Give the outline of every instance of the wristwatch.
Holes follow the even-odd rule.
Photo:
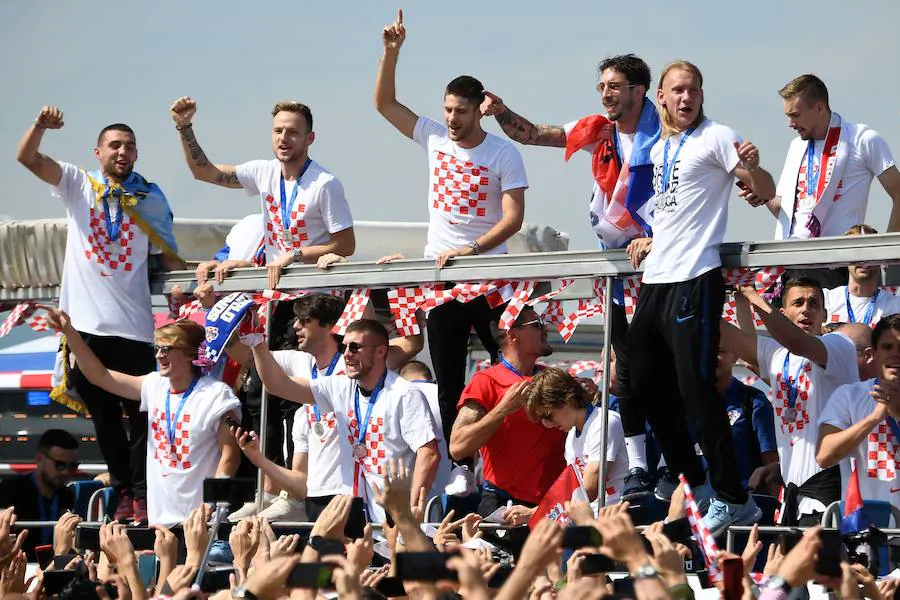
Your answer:
[[[636,581],[645,579],[656,578],[659,574],[657,570],[653,565],[648,563],[639,568],[631,577]]]
[[[257,596],[242,586],[240,586],[231,591],[231,597],[235,600],[258,600]]]
[[[303,257],[302,248],[298,248],[292,250],[293,263],[296,263],[301,262]]]
[[[777,575],[767,578],[764,586],[766,589],[779,590],[783,590],[784,592],[789,594],[792,588],[792,586],[786,581],[784,577]]]
[[[476,240],[468,244],[468,246],[472,249],[473,253],[473,255],[478,255],[480,252],[480,245]]]

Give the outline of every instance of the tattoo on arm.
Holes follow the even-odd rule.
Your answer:
[[[209,165],[210,163],[204,152],[198,143],[191,127],[185,127],[180,131],[182,139],[189,151],[191,159],[196,166],[201,167]]]
[[[227,173],[219,171],[215,178],[215,183],[225,185],[240,185],[240,182],[236,174],[237,173]]]
[[[565,131],[562,127],[550,125],[536,125],[507,108],[504,112],[495,117],[505,133],[512,139],[526,145],[535,145],[557,147],[566,147],[566,136]]]
[[[484,417],[486,413],[485,408],[476,402],[470,400],[465,402],[462,408],[459,412],[456,419],[455,426],[466,426],[476,423]]]

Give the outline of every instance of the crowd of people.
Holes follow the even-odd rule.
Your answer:
[[[428,154],[430,224],[424,254],[442,268],[456,257],[506,253],[506,243],[522,226],[528,183],[523,159],[513,143],[483,130],[482,118],[493,116],[511,141],[590,152],[593,183],[589,219],[603,249],[624,248],[643,276],[633,318],[628,319],[621,281],[617,283],[610,331],[613,366],[600,383],[611,391],[610,407],[600,406],[598,385],[540,363],[553,352],[543,316],[529,304],[501,326],[504,305],[482,295],[468,302],[449,301],[422,315],[432,367],[414,359],[425,347],[422,333],[390,333],[377,293],[363,317],[339,329],[347,298],[314,293],[277,305],[266,337],[247,294],[217,295],[216,288],[235,267],[266,267],[269,288],[277,289],[284,268],[299,261],[327,268],[354,255],[353,216],[340,179],[308,156],[315,137],[311,108],[297,102],[278,102],[272,110],[273,159],[230,165],[210,162],[193,132],[197,101],[182,96],[169,109],[194,178],[258,197],[262,211],[235,224],[219,254],[197,266],[194,294],[207,311],[205,326],[179,319],[154,330],[148,280],[152,272],[185,268],[174,239],[172,210],[160,188],[135,171],[136,133],[124,123],[105,127],[97,139],[98,170],[89,172],[38,152],[44,132],[63,127],[62,110],[45,106],[19,142],[18,160],[64,201],[69,229],[59,308],[47,307],[49,323],[62,333],[61,382],[53,398],[79,403],[90,413],[116,493],[115,521],[156,526],[160,574],[155,595],[187,594],[208,541],[202,484],[206,478],[264,475],[265,495],[231,508],[232,538],[214,540],[211,559],[234,566],[232,598],[278,598],[293,588],[334,586],[342,597],[372,595],[360,587],[397,575],[398,552],[462,551],[445,560],[461,597],[539,597],[566,584],[560,595],[596,598],[618,590],[600,570],[585,572],[586,556],[603,555],[631,574],[634,597],[686,597],[683,558],[692,550],[653,523],[639,536],[628,507],[660,500],[672,521],[684,519],[686,489],[700,509],[696,525],[718,537],[731,525],[752,525],[764,517],[757,497],[778,497],[778,524],[814,526],[857,478],[863,501],[895,504],[900,487],[900,298],[881,285],[879,266],[787,271],[768,291],[741,284],[734,289],[738,326],[722,320],[726,289],[719,254],[733,189],[752,206],[765,206],[776,219],[776,239],[872,235],[876,229],[864,224],[871,181],[877,177],[894,202],[887,231],[900,230],[900,176],[886,142],[873,129],[847,121],[831,109],[825,83],[814,75],[800,75],[779,91],[789,126],[796,132],[778,181],[761,165],[758,147],[704,114],[702,71],[689,61],[672,61],[661,71],[653,103],[650,67],[630,53],[601,61],[597,88],[606,112],[560,126],[532,124],[471,76],[456,77],[444,90],[444,123],[418,115],[396,99],[396,68],[406,33],[402,12],[385,30],[374,95],[376,111]],[[78,523],[62,484],[76,468],[77,444],[59,435],[40,443],[37,473],[0,486],[0,505],[15,505],[18,517],[38,506],[40,520],[59,520],[52,543],[55,555],[67,555]],[[894,589],[857,565],[817,565],[820,531],[813,527],[791,551],[770,546],[763,594],[773,598],[813,579],[840,586],[846,596],[882,598]],[[101,528],[102,555],[72,560],[84,581],[104,581],[117,570],[117,594],[146,597],[148,586],[136,582],[134,552],[121,525]],[[567,547],[563,528],[543,508],[548,493],[569,470],[584,496],[564,506],[564,519],[596,529],[603,539]],[[343,539],[352,498],[361,498],[368,521],[384,526],[386,568],[373,569],[373,533]],[[1,537],[4,593],[21,593],[24,538]],[[425,504],[433,498],[464,518],[421,533]],[[758,545],[753,535],[732,595],[752,593]],[[321,563],[331,584],[290,586],[298,562]],[[492,366],[465,379],[472,331],[491,355]],[[274,536],[268,522],[315,520],[310,539]],[[772,387],[769,397],[733,377],[738,359]],[[488,587],[501,566],[485,548],[516,560],[499,592]],[[407,579],[402,595],[431,598],[445,589]],[[188,559],[178,568],[169,529],[182,530]],[[710,572],[732,569],[734,556],[708,556]],[[28,535],[29,552],[50,538],[47,531]],[[340,539],[340,552],[314,539]],[[0,527],[13,525],[13,511],[5,512]],[[479,532],[479,522],[505,526]],[[263,397],[271,419],[261,423]],[[578,550],[560,563],[560,549]]]

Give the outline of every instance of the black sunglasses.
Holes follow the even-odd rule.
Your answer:
[[[168,345],[158,345],[154,344],[152,347],[153,349],[154,355],[159,354],[165,356],[175,347]]]
[[[356,354],[362,349],[368,347],[378,347],[382,344],[362,344],[355,342],[350,342],[345,345],[347,351],[351,354]]]
[[[55,459],[49,456],[45,455],[48,458],[53,461],[55,469],[59,472],[63,472],[68,470],[73,471],[77,471],[80,465],[81,464],[77,461],[68,462]]]
[[[542,317],[538,317],[538,318],[518,324],[513,326],[515,328],[522,328],[530,326],[538,329],[542,329],[546,328],[546,322]]]

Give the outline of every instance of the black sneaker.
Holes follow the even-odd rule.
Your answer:
[[[659,500],[665,502],[670,502],[673,494],[679,484],[679,480],[667,467],[663,466],[657,470],[658,481],[654,493],[655,497]]]
[[[650,495],[654,489],[654,480],[647,471],[640,467],[636,467],[629,470],[624,482],[623,491],[621,497],[623,501],[628,501],[645,497]]]

